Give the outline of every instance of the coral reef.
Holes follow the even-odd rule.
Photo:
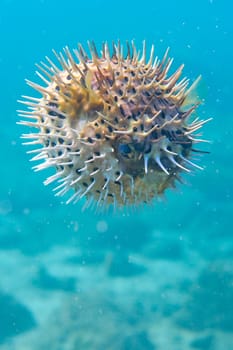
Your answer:
[[[31,312],[22,303],[17,300],[11,295],[0,292],[0,344],[7,340],[9,338],[15,336],[32,329],[36,326],[36,322]]]
[[[232,264],[226,261],[224,264],[219,262],[217,262],[202,271],[196,283],[190,287],[190,297],[185,305],[185,309],[181,316],[178,319],[178,324],[185,328],[195,331],[201,331],[211,329],[216,329],[228,332],[233,332],[233,307],[232,303],[233,297],[233,281]]]

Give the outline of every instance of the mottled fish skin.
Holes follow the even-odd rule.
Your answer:
[[[46,63],[41,62],[36,73],[43,82],[42,86],[27,80],[29,85],[42,95],[38,98],[25,96],[21,102],[27,106],[27,111],[18,111],[23,120],[19,123],[32,128],[32,132],[23,134],[23,139],[31,139],[24,144],[37,146],[28,152],[36,155],[31,159],[40,162],[34,167],[35,171],[52,167],[55,173],[45,180],[45,185],[56,182],[56,195],[60,196],[70,194],[67,203],[76,202],[82,198],[86,197],[86,207],[91,206],[105,208],[112,204],[115,208],[127,206],[137,206],[142,203],[148,203],[163,194],[166,189],[174,187],[182,172],[191,172],[192,168],[203,169],[191,160],[193,145],[204,141],[195,134],[208,120],[200,120],[192,117],[199,103],[195,101],[190,105],[190,93],[197,84],[199,77],[190,88],[186,78],[180,79],[183,68],[182,64],[173,74],[167,76],[173,60],[168,57],[168,49],[161,61],[154,54],[154,47],[152,46],[149,59],[146,59],[146,47],[144,42],[141,58],[133,42],[127,45],[127,53],[123,56],[123,47],[119,42],[110,48],[105,42],[99,55],[94,43],[89,43],[90,57],[79,43],[78,48],[72,52],[66,47],[63,53],[54,52],[58,65],[46,56]],[[189,97],[189,107],[185,108],[186,101]]]

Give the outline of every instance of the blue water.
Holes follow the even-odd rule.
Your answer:
[[[216,350],[233,350],[233,239],[232,234],[233,192],[232,182],[233,136],[232,118],[233,46],[232,3],[227,0],[127,1],[68,1],[62,2],[51,0],[31,1],[1,0],[0,9],[1,131],[0,235],[0,350],[37,350],[41,349],[70,350],[187,350],[195,349]],[[36,80],[34,63],[42,61],[46,55],[52,57],[52,49],[59,51],[65,46],[75,48],[78,42],[84,43],[93,39],[100,46],[102,41],[134,39],[138,47],[145,38],[149,46],[154,42],[157,56],[161,56],[169,45],[175,68],[185,62],[184,74],[193,80],[201,73],[203,77],[200,92],[206,103],[199,108],[200,117],[213,117],[213,121],[204,127],[205,138],[213,141],[204,148],[212,153],[202,156],[201,162],[206,169],[185,178],[189,185],[179,185],[177,191],[168,191],[165,200],[142,208],[135,213],[123,213],[96,215],[91,211],[82,211],[83,203],[67,206],[54,196],[51,188],[43,186],[44,173],[34,173],[20,138],[23,128],[17,125],[17,109],[21,108],[17,102],[21,95],[31,95],[32,91],[24,82],[25,78]]]

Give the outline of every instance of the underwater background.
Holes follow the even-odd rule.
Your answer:
[[[232,183],[233,155],[232,99],[233,83],[233,30],[232,17],[233,5],[230,0],[122,1],[91,0],[87,1],[32,1],[0,0],[0,22],[1,44],[0,48],[1,154],[0,191],[0,350],[87,350],[233,350],[233,344],[233,208],[233,188]],[[174,68],[185,62],[184,74],[193,81],[198,75],[203,74],[199,92],[205,103],[199,107],[199,115],[203,118],[213,117],[213,121],[204,126],[204,137],[212,142],[202,147],[211,152],[200,159],[205,169],[183,177],[187,183],[167,192],[164,200],[142,207],[134,213],[114,213],[96,214],[92,211],[82,211],[83,203],[67,206],[42,184],[47,172],[34,173],[20,138],[25,129],[17,124],[18,119],[16,110],[22,107],[16,102],[21,96],[34,93],[26,86],[24,78],[35,80],[35,65],[47,55],[52,58],[52,49],[59,51],[66,45],[74,49],[79,41],[85,45],[88,40],[94,40],[99,48],[103,41],[119,40],[123,42],[134,39],[138,49],[145,38],[149,47],[154,42],[157,56],[161,57],[169,45]]]

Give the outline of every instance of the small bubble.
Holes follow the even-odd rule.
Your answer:
[[[30,209],[28,208],[24,208],[23,211],[24,216],[25,215],[29,215],[30,213]]]
[[[0,215],[6,215],[12,211],[12,204],[10,200],[6,199],[7,200],[1,200],[0,203]]]
[[[96,228],[99,233],[103,233],[107,231],[108,229],[108,225],[106,221],[98,221],[96,227]]]
[[[77,221],[75,221],[74,223],[73,221],[73,226],[74,232],[77,232],[79,228],[79,225]]]

